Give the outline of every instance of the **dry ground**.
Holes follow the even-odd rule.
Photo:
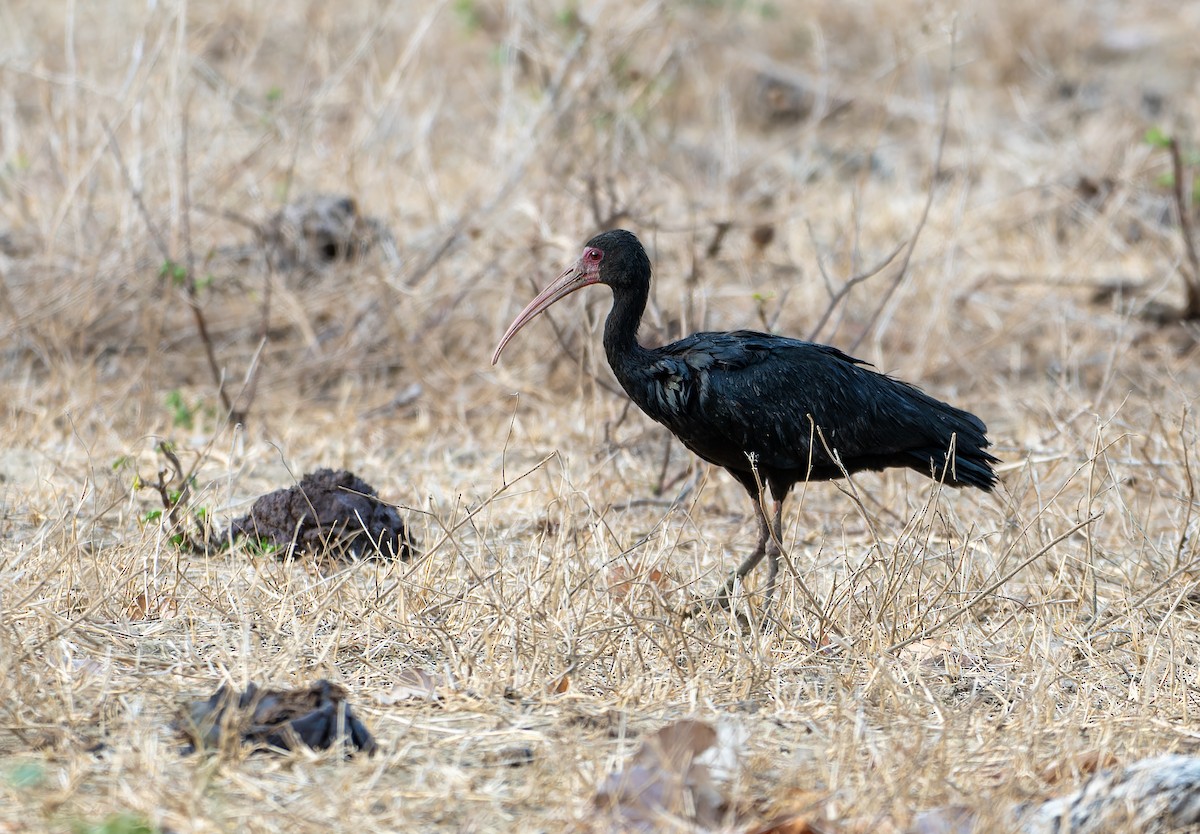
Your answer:
[[[979,809],[1062,791],[1081,779],[1069,770],[1050,785],[1044,769],[1093,751],[1120,762],[1196,746],[1200,559],[1196,483],[1197,330],[1155,323],[1146,311],[1180,303],[1182,246],[1166,188],[1167,155],[1141,139],[1149,127],[1200,140],[1200,4],[1173,2],[851,3],[792,0],[549,2],[9,2],[0,6],[0,369],[0,831],[77,830],[264,831],[559,830],[588,823],[594,791],[652,729],[690,715],[744,740],[727,794],[738,812],[729,831],[787,810],[904,821],[913,810],[958,802]],[[598,346],[607,292],[582,293],[520,334],[497,369],[487,362],[504,325],[601,225],[633,228],[651,248],[658,280],[642,338],[657,343],[694,330],[757,326],[828,341],[985,417],[1004,467],[998,494],[942,492],[915,474],[890,473],[797,491],[785,519],[791,559],[772,631],[673,615],[693,595],[711,594],[754,537],[746,499],[727,476],[698,463],[618,394]],[[315,565],[252,553],[181,553],[153,514],[160,439],[196,470],[191,508],[224,525],[258,495],[322,465],[351,468],[406,512],[423,554],[408,564]],[[177,705],[226,681],[300,685],[322,676],[342,683],[383,748],[371,759],[330,755],[181,757],[168,727]],[[315,192],[347,193],[394,231],[398,261],[379,253],[307,275],[230,254],[287,201]],[[245,426],[229,426],[182,283],[159,271],[167,259],[192,270],[216,361]],[[440,699],[402,698],[397,682],[420,671],[441,682]],[[836,299],[837,289],[914,238],[916,247]],[[1095,288],[1117,281],[1128,288],[1097,300]]]

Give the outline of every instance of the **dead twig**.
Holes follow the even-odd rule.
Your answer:
[[[230,422],[243,423],[245,414],[236,413],[224,384],[224,374],[218,361],[203,310],[199,302],[190,237],[190,229],[187,219],[190,209],[187,182],[187,143],[188,123],[187,110],[185,106],[182,117],[181,161],[184,201],[182,214],[183,230],[186,251],[185,264],[181,269],[170,251],[162,234],[153,221],[143,199],[141,191],[135,184],[124,158],[115,134],[107,120],[102,120],[102,125],[108,137],[110,146],[122,175],[137,208],[164,263],[164,272],[169,277],[176,277],[182,281],[186,295],[218,394]]]
[[[930,182],[921,216],[905,248],[897,271],[888,287],[860,333],[849,348],[851,352],[855,351],[874,328],[887,305],[907,274],[913,253],[928,219],[936,191],[936,187],[941,175],[943,155],[947,137],[950,114],[950,105],[954,78],[957,34],[956,25],[951,32],[947,87],[943,103],[940,130],[930,176]]]
[[[1178,140],[1173,135],[1168,141],[1173,170],[1173,193],[1189,269],[1181,269],[1185,286],[1185,305],[1181,317],[1186,320],[1200,319],[1200,256],[1197,251],[1191,213],[1187,196],[1190,190],[1184,187],[1186,173]]]
[[[1019,564],[1001,578],[974,595],[971,599],[931,626],[919,630],[909,637],[888,647],[888,652],[895,652],[911,644],[925,639],[956,620],[971,610],[984,599],[1006,584],[1019,572],[1039,559],[1058,544],[1080,530],[1092,524],[1102,516],[1103,512],[1097,512],[1062,533]]]
[[[190,505],[196,470],[202,457],[186,472],[172,444],[161,440],[155,447],[168,464],[158,470],[154,482],[143,481],[139,478],[135,483],[135,489],[153,489],[158,495],[162,503],[166,529],[178,549],[194,553],[208,553],[214,548],[210,533],[204,522],[203,515],[195,516],[196,532],[192,530],[187,516],[181,516]]]
[[[236,424],[245,424],[245,414],[236,412],[226,389],[224,373],[216,357],[215,350],[199,298],[196,276],[195,261],[190,229],[190,217],[191,211],[189,157],[188,153],[190,96],[181,111],[180,164],[180,188],[182,207],[180,214],[181,232],[184,244],[186,268],[183,277],[183,284],[212,377],[229,422]],[[164,254],[165,259],[170,261],[170,257]]]
[[[606,181],[605,187],[607,207],[602,207],[597,179],[595,175],[589,175],[586,181],[589,205],[595,222],[597,231],[603,231],[615,228],[622,221],[630,217],[631,213],[625,201],[621,199],[611,178]]]
[[[830,299],[825,310],[811,330],[808,336],[809,340],[815,340],[838,307],[855,287],[880,273],[905,248],[906,244],[901,242],[873,267],[848,279],[835,293],[832,289],[832,282],[819,255],[817,259],[817,264],[827,287],[831,293]],[[815,243],[815,236],[811,224],[807,224],[810,237]]]

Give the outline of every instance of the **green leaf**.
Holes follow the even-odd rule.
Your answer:
[[[159,829],[140,816],[129,813],[111,814],[100,822],[79,821],[72,823],[71,827],[74,834],[158,834]]]
[[[474,31],[480,27],[480,18],[474,0],[456,0],[454,7],[455,14],[460,20],[462,26],[469,31]]]
[[[1164,148],[1168,147],[1172,138],[1167,134],[1158,126],[1153,126],[1147,130],[1144,136],[1144,141],[1153,147]]]
[[[250,543],[249,551],[252,556],[257,557],[272,555],[279,551],[279,547],[264,536]]]
[[[19,764],[7,771],[5,781],[13,787],[19,789],[32,788],[41,784],[45,779],[45,772],[43,766],[37,763],[31,762]]]
[[[166,405],[172,412],[174,426],[190,429],[193,427],[195,413],[193,408],[187,405],[182,394],[177,388],[167,393]]]
[[[159,276],[161,278],[170,277],[173,283],[180,285],[184,284],[188,275],[186,267],[170,259],[166,259],[160,267]]]
[[[574,5],[569,5],[559,10],[555,15],[555,19],[558,24],[564,28],[573,30],[579,28],[581,22],[578,10]]]

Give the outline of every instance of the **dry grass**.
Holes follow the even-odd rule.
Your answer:
[[[893,816],[953,801],[980,808],[1055,791],[1041,774],[1074,754],[1097,751],[1121,761],[1195,746],[1200,582],[1196,331],[1150,324],[1138,314],[1150,302],[1180,304],[1180,242],[1160,176],[1168,161],[1140,138],[1155,123],[1195,141],[1197,7],[1172,3],[1014,4],[771,2],[443,3],[12,3],[0,7],[0,394],[6,427],[0,458],[0,831],[70,830],[128,812],[170,831],[560,830],[589,819],[591,794],[648,731],[685,715],[740,729],[745,757],[729,792],[747,820],[821,801],[845,816]],[[817,335],[984,416],[1006,466],[997,496],[946,492],[899,472],[798,491],[786,516],[791,559],[773,633],[742,632],[722,618],[682,621],[671,612],[694,593],[713,593],[754,535],[743,494],[724,474],[698,464],[617,394],[598,346],[606,292],[575,299],[521,334],[497,369],[487,359],[506,322],[598,226],[615,219],[651,244],[659,278],[642,336],[659,342],[696,329],[770,324],[786,334],[810,334],[838,283],[873,266],[913,235],[931,187],[933,205],[905,276],[886,270],[852,290]],[[198,466],[195,501],[224,524],[257,495],[322,465],[349,467],[407,510],[424,552],[414,563],[319,568],[236,552],[203,557],[175,552],[165,531],[139,520],[157,504],[133,477],[153,478],[161,438]],[[320,676],[342,681],[384,750],[372,760],[331,756],[180,758],[167,727],[177,704],[228,681],[300,685]],[[262,221],[297,194],[345,191],[394,229],[401,263],[373,258],[304,279],[222,255],[251,236],[229,213]],[[226,428],[184,292],[158,276],[162,260],[137,199],[175,259],[214,277],[198,294],[232,395],[256,366],[246,429]],[[765,69],[811,84],[813,112],[789,122],[760,97],[754,74]],[[441,702],[391,697],[404,669],[446,680]],[[1139,292],[1094,304],[1091,290],[1115,279],[1142,285]],[[196,416],[190,429],[166,400],[173,391]],[[931,171],[950,93],[942,170]],[[388,406],[412,382],[423,387],[415,403]],[[270,286],[268,339],[260,345],[260,309]],[[139,191],[126,185],[106,124]],[[762,224],[776,233],[761,251],[751,235]]]

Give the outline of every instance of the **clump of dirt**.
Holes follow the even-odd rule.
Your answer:
[[[756,71],[748,82],[743,82],[744,94],[741,100],[747,116],[764,128],[784,127],[804,122],[815,116],[821,120],[840,114],[852,105],[851,99],[830,95],[817,81],[781,69]]]
[[[291,201],[262,222],[231,212],[227,216],[254,230],[257,240],[251,244],[238,244],[217,249],[221,259],[244,265],[265,256],[273,269],[309,277],[322,275],[337,265],[359,261],[374,251],[393,267],[400,265],[400,257],[394,236],[385,222],[380,218],[363,214],[354,196],[341,194],[313,193]]]
[[[356,199],[347,195],[313,194],[286,205],[268,220],[262,231],[266,248],[273,258],[277,268],[314,270],[337,262],[356,260],[378,244],[389,258],[395,255],[395,244],[391,233],[381,220],[361,214]]]
[[[350,471],[324,468],[304,476],[298,485],[266,494],[256,500],[248,514],[235,520],[222,537],[226,542],[243,537],[270,547],[285,557],[328,554],[344,558],[367,558],[374,557],[408,559],[414,554],[414,544],[396,508],[380,500],[375,489]]]
[[[224,684],[208,699],[192,702],[184,707],[175,727],[188,743],[185,752],[219,749],[236,734],[236,742],[278,750],[294,750],[299,743],[315,750],[328,749],[340,741],[348,747],[371,754],[378,748],[367,727],[353,714],[343,687],[322,679],[304,688],[288,690],[262,690],[252,682],[241,694]]]

